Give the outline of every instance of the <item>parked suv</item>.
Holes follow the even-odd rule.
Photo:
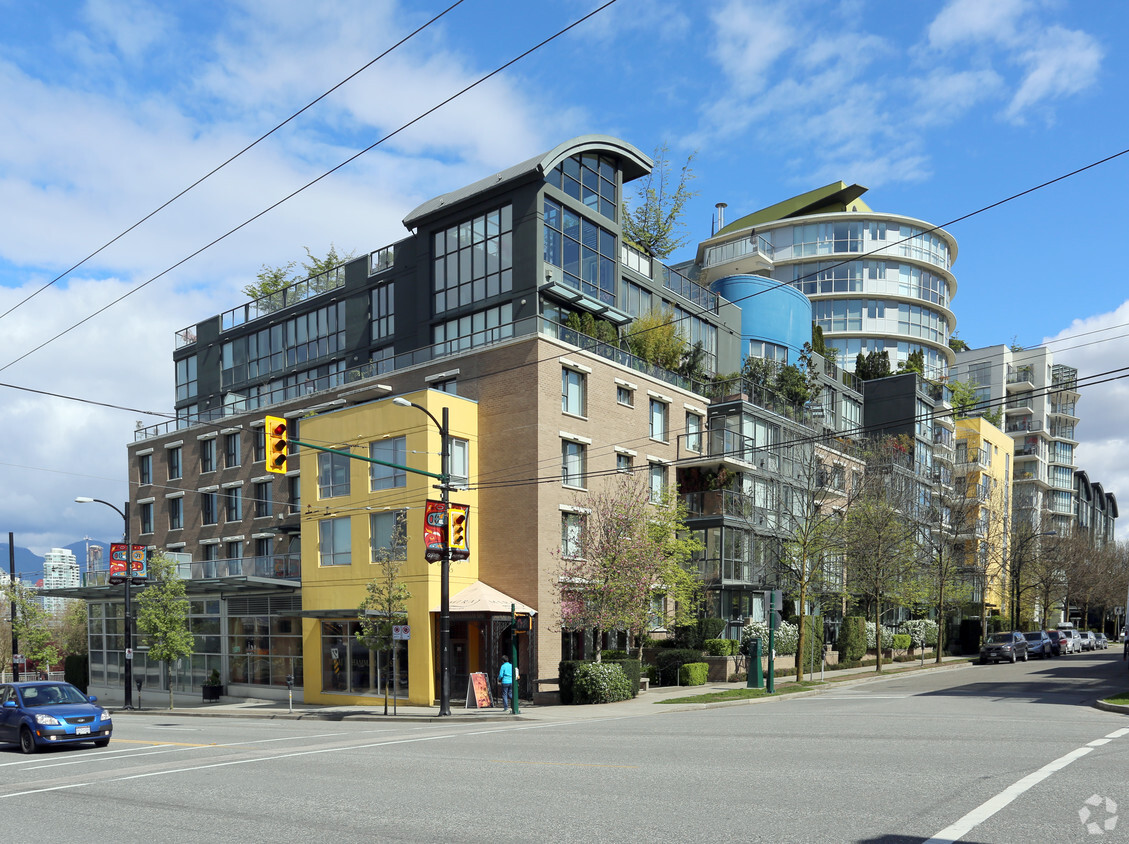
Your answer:
[[[1096,650],[1096,638],[1092,632],[1086,631],[1077,633],[1079,634],[1081,642],[1081,649],[1084,651],[1091,651]]]
[[[1016,631],[994,634],[988,638],[981,648],[979,662],[983,664],[1000,661],[1007,661],[1014,663],[1020,659],[1026,662],[1028,655],[1028,643],[1023,633]]]
[[[1070,653],[1070,644],[1069,637],[1065,635],[1063,631],[1059,630],[1048,630],[1046,632],[1052,643],[1052,652],[1054,656]]]

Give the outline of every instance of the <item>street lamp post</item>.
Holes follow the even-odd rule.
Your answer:
[[[399,406],[416,408],[426,414],[439,429],[441,437],[441,478],[439,486],[446,524],[444,532],[441,566],[439,643],[440,647],[440,703],[439,716],[450,716],[451,670],[450,635],[450,565],[451,561],[449,500],[450,494],[450,455],[449,410],[445,405],[442,409],[441,422],[426,408],[402,397],[395,397],[392,402]]]
[[[124,620],[125,624],[124,645],[125,650],[124,669],[124,709],[132,710],[132,639],[131,592],[132,578],[132,546],[130,532],[129,506],[127,501],[124,511],[107,501],[88,497],[75,497],[76,503],[100,503],[111,508],[123,517],[124,525],[124,539],[126,547],[126,574],[124,584]]]
[[[1038,538],[1057,535],[1056,529],[1029,535],[1019,542],[1015,554],[1015,565],[1011,585],[1012,598],[1011,603],[1011,610],[1012,630],[1018,630],[1018,617],[1020,590],[1020,581],[1024,550],[1029,543]]]

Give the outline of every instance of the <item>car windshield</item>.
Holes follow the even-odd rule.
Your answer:
[[[1005,644],[1011,642],[1012,638],[1011,634],[1001,633],[992,635],[989,639],[988,642],[992,644]]]
[[[1025,634],[1025,638],[1029,641],[1040,641],[1043,634],[1034,632],[1030,632]]]
[[[86,699],[77,688],[68,684],[55,684],[51,685],[40,685],[27,687],[22,690],[22,695],[25,706],[30,707],[66,704],[87,703]]]

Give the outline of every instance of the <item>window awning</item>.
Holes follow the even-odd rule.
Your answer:
[[[537,611],[527,605],[480,581],[473,583],[450,598],[450,612],[455,613],[509,613],[512,605],[515,611],[521,613],[536,614]],[[441,608],[437,606],[430,611],[434,613],[441,613]]]

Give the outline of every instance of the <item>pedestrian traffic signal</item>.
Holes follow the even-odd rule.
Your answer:
[[[467,559],[469,555],[467,539],[468,508],[464,505],[450,505],[448,515],[448,540],[452,559],[460,560]]]
[[[289,445],[287,427],[287,422],[284,418],[268,416],[265,419],[266,432],[268,443],[266,463],[268,471],[276,473],[287,473],[287,455]]]

